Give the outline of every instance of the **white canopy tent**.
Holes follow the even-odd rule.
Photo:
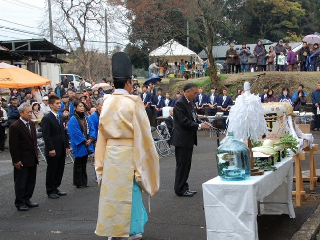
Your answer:
[[[150,51],[149,57],[152,58],[156,58],[160,59],[169,63],[180,62],[181,60],[190,62],[190,58],[192,55],[194,63],[195,61],[197,65],[201,65],[204,63],[202,59],[194,52],[186,47],[177,42],[172,39],[168,42],[161,46],[151,52]]]

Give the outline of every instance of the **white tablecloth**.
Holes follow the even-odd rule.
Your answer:
[[[203,184],[203,192],[207,237],[208,240],[251,240],[258,239],[257,215],[258,213],[258,201],[288,203],[286,204],[266,204],[261,206],[262,214],[271,211],[278,214],[283,213],[288,214],[291,218],[295,218],[294,208],[292,202],[292,188],[293,166],[292,158],[286,158],[274,165],[279,169],[273,172],[266,172],[261,176],[251,176],[249,179],[241,181],[223,181],[219,176],[208,181]]]

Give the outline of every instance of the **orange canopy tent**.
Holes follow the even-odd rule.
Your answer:
[[[39,75],[18,67],[1,62],[0,63],[0,88],[25,88],[44,85],[48,85],[51,84],[51,80],[43,77]]]

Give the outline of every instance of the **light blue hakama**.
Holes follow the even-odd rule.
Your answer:
[[[130,236],[144,232],[144,227],[148,219],[147,213],[143,204],[142,199],[142,193],[141,189],[134,179],[133,183],[132,198],[131,220],[130,227]]]

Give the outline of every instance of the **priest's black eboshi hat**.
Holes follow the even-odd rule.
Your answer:
[[[122,79],[131,79],[132,77],[132,68],[131,61],[127,55],[126,53],[122,52],[116,52],[118,53],[114,53],[112,57],[112,73],[114,81]]]

